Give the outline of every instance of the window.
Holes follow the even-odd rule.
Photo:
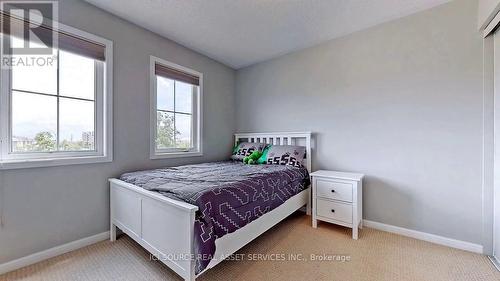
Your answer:
[[[59,24],[57,56],[54,64],[39,66],[33,65],[29,66],[21,64],[2,69],[1,76],[1,117],[0,128],[1,134],[0,167],[4,169],[85,163],[106,162],[112,159],[111,135],[112,131],[111,108],[112,86],[112,42],[102,38]],[[24,44],[23,39],[11,35],[12,44]]]
[[[151,57],[150,67],[151,85],[151,159],[161,158],[194,156],[198,156],[202,155],[201,143],[201,108],[202,74],[193,70],[168,62],[155,57]]]

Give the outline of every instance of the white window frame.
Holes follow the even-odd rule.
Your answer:
[[[150,56],[150,140],[150,159],[156,159],[175,158],[186,157],[203,156],[203,133],[203,110],[203,73],[197,71],[171,62],[154,56]],[[157,149],[156,145],[157,125],[157,82],[155,70],[155,64],[163,65],[198,77],[199,81],[198,93],[194,96],[193,113],[192,117],[194,126],[192,129],[193,145],[192,149],[171,148],[169,149]]]
[[[95,123],[95,151],[67,152],[56,151],[52,152],[16,153],[11,153],[11,104],[10,100],[11,94],[11,70],[3,68],[0,72],[0,164],[0,170],[10,169],[27,168],[93,163],[112,162],[113,158],[113,109],[112,105],[113,97],[113,42],[109,40],[80,30],[57,22],[58,30],[62,31],[89,41],[97,43],[105,46],[105,61],[96,68],[96,72]]]

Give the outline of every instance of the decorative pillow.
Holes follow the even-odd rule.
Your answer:
[[[263,154],[260,159],[256,162],[260,164],[283,165],[289,165],[299,167],[301,167],[303,161],[306,156],[306,148],[302,146],[276,145],[268,145],[263,152]]]
[[[231,157],[231,159],[241,161],[247,156],[251,155],[254,151],[264,151],[262,150],[266,147],[266,143],[259,143],[241,142],[233,149],[233,153]]]

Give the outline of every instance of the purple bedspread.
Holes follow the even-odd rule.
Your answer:
[[[201,272],[209,263],[215,252],[215,240],[242,227],[279,206],[291,197],[299,193],[309,186],[309,177],[307,169],[303,167],[299,168],[290,166],[274,165],[245,165],[240,162],[226,161],[183,166],[128,173],[122,175],[119,179],[151,191],[156,191],[165,196],[198,206],[194,229],[195,229],[196,274]]]

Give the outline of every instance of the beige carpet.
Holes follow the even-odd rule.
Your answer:
[[[358,241],[350,239],[351,230],[323,223],[316,229],[311,228],[309,217],[297,213],[275,227],[238,252],[246,258],[242,261],[225,261],[207,272],[196,280],[399,280],[468,280],[500,280],[500,275],[485,256],[445,247],[368,228],[362,230]],[[0,276],[0,280],[105,280],[181,280],[178,276],[159,262],[151,261],[147,252],[126,236],[122,236],[115,243],[103,242]],[[252,254],[281,254],[285,254],[285,259],[291,254],[302,255],[302,261],[250,261],[249,258],[255,259],[257,255],[249,256]],[[310,254],[344,255],[345,261],[303,261],[310,259]]]

